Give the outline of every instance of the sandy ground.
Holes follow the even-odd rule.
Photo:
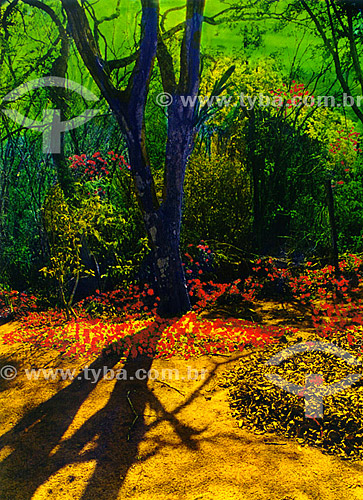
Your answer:
[[[65,361],[55,352],[44,352],[19,345],[7,346],[1,343],[1,335],[10,328],[10,324],[0,327],[0,366],[11,365],[17,368],[18,376],[12,381],[1,381],[0,390],[1,425],[0,448],[0,500],[7,500],[118,500],[318,500],[363,499],[363,462],[348,462],[321,453],[318,449],[300,446],[295,442],[272,434],[256,435],[238,426],[229,409],[226,390],[218,385],[219,377],[237,362],[237,357],[205,357],[187,361],[175,358],[169,361],[143,359],[122,365],[117,358],[99,358],[90,365],[93,369],[126,369],[129,380],[85,380],[82,363]],[[78,376],[72,381],[27,380],[25,368],[76,368]],[[141,368],[148,370],[151,366],[161,374],[163,369],[179,369],[179,380],[165,372],[166,379],[142,381],[129,379]],[[197,376],[193,369],[198,370],[198,379],[190,380],[191,376]],[[249,355],[247,351],[239,356]]]

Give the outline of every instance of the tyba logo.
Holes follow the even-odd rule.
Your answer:
[[[60,110],[56,109],[45,109],[43,113],[43,117],[42,121],[34,120],[24,116],[16,110],[12,109],[2,109],[2,112],[14,121],[23,127],[40,131],[43,135],[43,153],[59,154],[61,151],[61,133],[67,131],[77,128],[89,121],[100,112],[100,109],[87,109],[81,114],[67,121],[62,122]],[[30,81],[18,87],[6,95],[3,100],[5,102],[12,102],[29,92],[38,88],[53,87],[60,87],[67,90],[75,91],[87,100],[94,101],[98,101],[98,97],[90,91],[78,83],[58,77],[51,76]]]
[[[323,418],[323,403],[324,397],[335,394],[349,387],[361,378],[362,374],[351,374],[338,382],[330,385],[324,385],[324,380],[322,374],[313,373],[306,375],[304,387],[289,382],[277,374],[264,374],[275,385],[288,392],[299,396],[303,396],[305,401],[305,416],[308,418]],[[268,360],[264,365],[277,366],[283,361],[299,353],[308,352],[325,352],[345,360],[349,365],[361,365],[360,361],[352,355],[346,351],[333,344],[319,341],[309,341],[300,343],[279,352]]]

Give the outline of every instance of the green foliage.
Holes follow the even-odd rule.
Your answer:
[[[218,162],[225,154],[230,165],[237,160],[237,171],[242,167],[244,175],[240,189],[244,194],[244,201],[238,206],[246,219],[249,213],[253,220],[251,230],[244,235],[255,252],[265,253],[294,252],[309,254],[317,253],[324,254],[330,253],[330,228],[326,202],[325,183],[327,178],[333,176],[338,184],[337,194],[342,191],[340,185],[348,176],[347,171],[355,168],[359,154],[354,126],[352,121],[323,106],[305,104],[298,106],[293,105],[294,100],[307,96],[307,104],[315,98],[305,86],[282,78],[274,61],[267,59],[257,65],[249,64],[230,58],[221,58],[210,64],[202,84],[202,95],[213,95],[213,78],[219,78],[233,63],[236,69],[231,76],[232,93],[239,95],[243,93],[246,106],[226,106],[206,124],[218,148],[216,158],[201,160],[212,164],[218,178]],[[363,228],[358,214],[362,201],[351,192],[351,196],[336,198],[339,223],[345,211],[348,216],[348,198],[355,214],[353,223],[345,216],[345,222],[340,226],[341,248],[347,250],[350,244],[359,249],[359,234]],[[225,214],[224,223],[213,221],[213,214],[201,215],[206,233],[198,233],[199,238],[209,238],[209,225],[217,228],[219,240],[244,248],[248,247],[242,236],[236,239],[233,235],[241,218],[232,215],[228,207],[222,210]],[[197,197],[203,200],[199,202],[201,214],[207,213],[206,204],[210,207],[223,206],[223,200],[231,200],[231,208],[236,201],[229,189],[227,198],[223,191],[217,192],[218,183],[211,174],[212,182],[203,178],[202,184],[206,184],[207,188],[198,190],[198,181],[194,180],[193,188]],[[186,205],[186,212],[190,211],[195,215],[191,227],[198,228],[196,210]],[[275,105],[260,105],[260,96],[268,96]],[[247,100],[247,96],[258,99],[252,107]],[[203,169],[193,170],[193,177],[199,177]],[[224,182],[234,183],[222,176]],[[236,223],[227,233],[226,228]]]
[[[59,185],[55,186],[49,193],[44,204],[44,221],[48,236],[50,252],[50,263],[41,270],[56,281],[61,305],[71,312],[72,303],[81,279],[91,276],[95,277],[92,283],[98,283],[98,287],[105,285],[109,287],[133,280],[142,261],[149,250],[147,240],[144,236],[141,219],[132,187],[132,182],[124,157],[111,151],[104,159],[99,152],[91,156],[84,155],[72,157],[71,170],[74,176],[73,197],[66,199]]]
[[[142,261],[150,249],[145,236],[142,219],[135,194],[129,166],[122,155],[111,151],[104,155],[96,153],[91,156],[83,155],[73,157],[71,168],[77,180],[74,185],[75,193],[70,202],[72,206],[76,208],[93,199],[98,199],[98,209],[87,230],[87,244],[90,252],[99,264],[101,275],[106,281],[108,286],[119,286],[122,282],[133,280]]]
[[[222,155],[218,154],[217,146],[213,146],[211,157],[206,157],[203,152],[195,153],[190,162],[187,170],[185,182],[185,198],[183,224],[183,240],[198,242],[202,239],[222,241],[245,247],[251,227],[251,197],[249,177],[245,167],[239,160],[227,152]]]
[[[82,262],[81,257],[82,238],[87,234],[87,230],[94,218],[99,208],[99,205],[96,200],[91,200],[85,204],[81,204],[81,207],[77,210],[72,211],[66,201],[63,193],[59,185],[51,189],[45,201],[43,211],[45,228],[48,234],[50,253],[50,261],[49,265],[39,270],[56,281],[61,305],[66,309],[67,313],[72,312],[72,303],[75,290],[80,278],[80,274],[92,274],[91,270],[86,269]],[[70,296],[67,296],[67,288],[68,280],[72,278],[75,279],[75,285]]]

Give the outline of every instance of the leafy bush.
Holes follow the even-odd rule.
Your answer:
[[[15,290],[6,290],[0,288],[0,321],[4,320],[6,321],[20,318],[27,315],[33,310],[37,309],[37,298],[33,295],[29,295],[23,292],[22,293]]]
[[[202,152],[194,154],[188,166],[185,182],[185,198],[183,215],[182,238],[184,242],[190,241],[197,242],[201,240],[215,240],[219,242],[224,242],[245,248],[249,247],[249,236],[251,229],[251,190],[249,176],[243,164],[226,154],[220,155],[216,147],[212,151],[211,157],[207,157]]]
[[[138,267],[149,250],[144,233],[141,219],[132,188],[132,183],[129,172],[130,168],[123,156],[111,151],[105,158],[98,152],[89,157],[85,154],[72,156],[70,168],[73,175],[73,194],[67,199],[58,184],[50,190],[43,206],[44,220],[48,236],[50,252],[50,262],[42,270],[46,275],[55,280],[58,291],[58,303],[70,313],[74,313],[72,307],[73,299],[79,297],[81,284],[85,289],[84,296],[90,295],[95,289],[104,286],[110,287],[134,279]]]

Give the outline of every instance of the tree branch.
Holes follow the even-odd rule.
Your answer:
[[[113,100],[122,98],[122,92],[116,89],[109,78],[105,62],[102,58],[90,28],[88,20],[84,11],[79,4],[77,0],[61,0],[63,6],[66,12],[68,19],[71,33],[79,53],[92,76],[103,95],[111,106]]]
[[[350,95],[350,90],[349,85],[347,81],[344,77],[339,56],[338,52],[334,48],[332,44],[326,35],[325,31],[321,23],[318,18],[314,13],[305,0],[300,0],[304,8],[308,13],[311,19],[314,23],[318,32],[321,37],[326,48],[327,48],[333,59],[337,76],[340,83],[344,92],[348,95]],[[358,118],[363,124],[363,113],[354,101],[352,106],[353,110]]]
[[[159,33],[157,51],[157,55],[158,63],[161,75],[162,83],[164,91],[173,94],[175,91],[177,85],[176,82],[175,73],[172,56],[170,54],[165,44],[162,36],[160,32]]]
[[[180,61],[180,77],[178,85],[178,93],[186,95],[196,95],[198,91],[199,79],[200,53],[201,33],[203,21],[203,14],[205,6],[205,0],[187,0],[186,26],[181,48]]]
[[[160,23],[160,29],[164,34],[165,30],[165,24],[167,15],[171,12],[185,9],[185,5],[181,6],[175,7],[169,9],[165,11],[161,18]]]
[[[150,78],[157,50],[157,32],[159,9],[159,0],[141,0],[142,4],[142,17],[141,24],[140,45],[138,57],[127,87],[126,92],[129,97],[133,107],[137,108],[146,103],[146,98]]]
[[[118,59],[108,61],[107,65],[110,73],[116,69],[122,68],[127,66],[136,60],[139,54],[139,50],[138,50],[128,56]],[[175,36],[179,32],[186,28],[186,20],[180,23],[171,28],[167,31],[163,31],[162,27],[163,25],[161,20],[160,25],[161,32],[158,39],[162,43]],[[209,17],[203,16],[203,22],[213,25],[218,25],[224,22],[225,19],[216,20],[216,18],[221,15],[226,13],[229,11],[240,10],[240,8],[235,7],[231,7]],[[180,10],[185,8],[185,6],[176,8],[170,9],[164,13],[163,18],[167,12],[174,10]],[[258,20],[257,17],[251,17],[246,20]]]
[[[47,13],[57,27],[59,31],[59,33],[62,39],[67,39],[67,34],[65,29],[63,25],[58,17],[55,13],[49,6],[38,0],[22,0],[23,2],[24,3],[42,10]]]
[[[358,54],[356,45],[354,40],[353,25],[352,13],[349,9],[347,13],[348,21],[348,36],[349,44],[353,62],[353,67],[357,76],[358,81],[360,85],[361,91],[363,94],[363,77],[362,68],[360,63],[360,59]]]

